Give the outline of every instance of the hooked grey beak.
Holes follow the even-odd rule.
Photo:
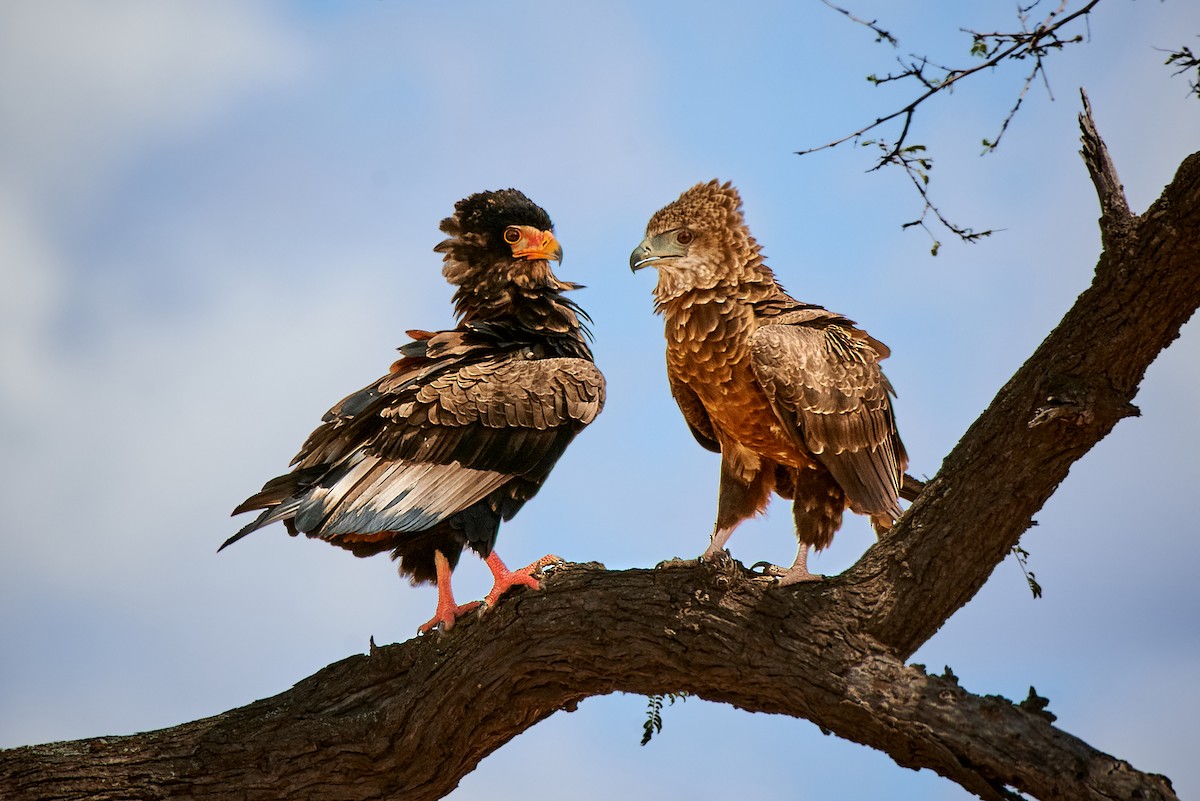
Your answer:
[[[638,245],[632,252],[629,260],[631,271],[635,272],[652,262],[660,259],[660,256],[652,255],[650,244],[648,238]]]
[[[686,257],[688,253],[688,244],[678,242],[680,231],[677,229],[646,237],[631,254],[630,263],[631,270],[635,271],[660,260],[676,259]]]

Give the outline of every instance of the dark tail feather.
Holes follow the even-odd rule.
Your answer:
[[[232,516],[248,511],[273,507],[284,502],[304,488],[304,481],[307,477],[293,472],[272,479],[265,484],[262,490],[244,501],[232,511]]]
[[[272,479],[265,484],[262,490],[244,501],[233,510],[233,515],[260,509],[265,510],[254,521],[244,527],[218,547],[218,552],[255,530],[278,520],[283,520],[291,535],[297,533],[290,518],[299,507],[302,497],[306,491],[324,471],[324,467],[316,467],[297,470]]]
[[[267,520],[275,510],[273,506],[264,510],[258,518],[241,529],[235,534],[228,539],[218,548],[218,552],[266,524]],[[238,511],[247,511],[240,507]]]
[[[925,483],[905,473],[903,477],[902,485],[900,491],[900,497],[908,501],[915,501],[923,491],[925,487]]]

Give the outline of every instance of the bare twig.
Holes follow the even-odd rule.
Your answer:
[[[1088,15],[1101,0],[1091,0],[1086,6],[1047,27],[1044,22],[1032,32],[1010,33],[970,33],[978,41],[995,38],[997,44],[990,49],[985,45],[986,61],[970,68],[946,70],[947,74],[939,79],[928,79],[923,72],[930,62],[923,58],[909,66],[910,73],[879,79],[869,75],[868,80],[876,84],[904,78],[917,79],[927,90],[901,108],[851,133],[823,145],[798,151],[799,156],[832,148],[851,140],[860,138],[868,132],[888,122],[911,113],[932,96],[949,89],[958,82],[977,73],[997,66],[1008,59],[1021,59],[1031,56],[1043,55],[1050,49],[1061,49],[1065,44],[1082,40],[1082,36],[1063,41],[1056,36],[1057,31],[1082,16]],[[905,142],[902,136],[894,144],[891,152],[898,152]]]
[[[950,223],[928,196],[929,172],[932,162],[923,145],[909,145],[908,139],[916,109],[933,96],[950,89],[961,80],[1011,60],[1031,59],[1033,63],[1014,104],[1004,118],[995,139],[983,139],[984,154],[995,150],[1023,102],[1033,81],[1040,75],[1052,99],[1044,59],[1053,50],[1060,50],[1069,44],[1085,41],[1082,34],[1064,38],[1060,34],[1064,27],[1090,14],[1100,0],[1091,0],[1074,12],[1064,15],[1070,0],[1064,0],[1039,23],[1031,25],[1029,14],[1042,0],[1035,0],[1029,6],[1018,6],[1019,32],[984,32],[962,29],[972,37],[971,55],[984,59],[981,63],[965,68],[936,65],[926,57],[911,56],[908,62],[900,58],[901,72],[880,77],[874,74],[866,78],[876,86],[906,80],[916,81],[924,90],[903,107],[827,144],[798,151],[800,156],[832,148],[851,140],[867,145],[878,145],[881,153],[872,171],[887,166],[898,166],[903,169],[920,195],[924,206],[918,218],[903,225],[904,228],[918,226],[926,230],[933,241],[932,254],[937,255],[940,243],[926,222],[931,213],[943,227],[965,242],[974,242],[991,234],[993,230],[977,232],[971,228]],[[861,141],[868,132],[899,119],[903,121],[899,135],[886,144],[883,140]],[[874,21],[868,23],[825,0],[821,0],[850,19],[878,30]]]
[[[919,217],[902,225],[904,229],[919,226],[928,234],[931,240],[931,254],[936,256],[941,246],[933,230],[925,221],[931,213],[941,225],[964,241],[973,243],[996,232],[992,229],[978,232],[951,222],[941,211],[928,194],[929,174],[933,166],[933,159],[925,154],[925,147],[921,145],[908,145],[899,152],[891,163],[897,163],[901,165],[923,201],[923,208]],[[863,144],[872,144],[886,150],[889,146],[882,142],[868,141]],[[884,165],[880,164],[872,169],[878,169]]]
[[[833,4],[827,0],[821,0],[826,6],[842,14],[854,22],[869,28],[876,34],[876,42],[881,42],[886,41],[894,47],[898,46],[898,40],[887,31],[877,25],[877,20],[866,20],[858,17],[846,9]]]
[[[1041,598],[1043,593],[1040,583],[1036,579],[1036,574],[1032,571],[1028,569],[1028,563],[1029,553],[1019,545],[1013,545],[1011,550],[1025,578],[1033,596],[1036,599]]]
[[[1168,57],[1164,63],[1168,66],[1175,66],[1179,68],[1171,74],[1177,76],[1196,69],[1196,80],[1188,79],[1189,94],[1200,98],[1200,57],[1197,57],[1189,47],[1184,46],[1176,50],[1169,50],[1158,48],[1161,52],[1168,52]]]

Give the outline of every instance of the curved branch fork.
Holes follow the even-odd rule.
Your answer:
[[[594,565],[561,566],[537,592],[518,590],[485,615],[464,619],[451,633],[421,638],[337,662],[279,695],[221,715],[156,732],[0,751],[0,799],[29,799],[433,799],[443,797],[487,754],[554,712],[573,709],[583,698],[618,691],[649,694],[683,691],[745,709],[803,717],[842,737],[880,749],[902,766],[932,769],[985,799],[1013,799],[1011,788],[1041,799],[1176,798],[1167,778],[1143,773],[1056,729],[1038,704],[971,695],[948,676],[931,676],[905,662],[989,577],[1075,462],[1127,415],[1146,368],[1200,305],[1200,152],[1186,159],[1160,199],[1140,217],[1129,214],[1103,147],[1089,141],[1084,150],[1102,199],[1104,247],[1092,285],[975,422],[895,528],[842,577],[782,589],[732,563],[613,572]]]
[[[1003,799],[1008,785],[1044,798],[1130,798],[1137,787],[1149,798],[1174,799],[1166,779],[1142,774],[1052,727],[1047,717],[999,698],[974,697],[949,680],[905,665],[846,623],[864,612],[844,579],[781,589],[730,561],[719,565],[616,572],[589,565],[564,565],[536,592],[520,591],[483,616],[466,618],[449,634],[419,638],[339,661],[277,696],[227,713],[160,732],[24,748],[0,753],[0,786],[6,799],[60,798],[435,799],[444,796],[486,755],[555,711],[573,709],[583,698],[620,691],[644,694],[680,690],[745,709],[803,717],[838,735],[883,750],[905,767],[933,769],[987,799]]]

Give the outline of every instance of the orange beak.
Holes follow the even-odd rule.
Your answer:
[[[514,257],[530,260],[552,260],[561,262],[563,253],[560,246],[551,231],[543,231],[528,225],[515,226],[521,235],[517,242],[511,244]]]

